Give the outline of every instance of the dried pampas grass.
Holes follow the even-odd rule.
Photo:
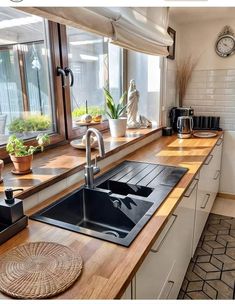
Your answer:
[[[179,106],[182,106],[184,97],[185,97],[186,92],[187,88],[188,85],[192,75],[192,73],[197,63],[197,60],[192,58],[190,55],[189,57],[187,57],[183,60],[181,62],[178,66],[177,64],[177,86],[179,97]]]

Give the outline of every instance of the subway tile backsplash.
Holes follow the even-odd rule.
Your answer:
[[[230,70],[197,70],[193,72],[191,80],[187,90],[184,102],[184,106],[191,106],[195,111],[195,115],[214,116],[220,116],[220,126],[225,130],[235,130],[235,68]]]

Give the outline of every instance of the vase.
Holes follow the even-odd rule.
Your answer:
[[[109,124],[111,136],[112,137],[116,138],[117,137],[124,137],[126,133],[127,122],[127,118],[125,117],[121,117],[123,118],[113,119],[109,119]]]
[[[12,170],[12,173],[17,174],[26,174],[32,172],[32,164],[33,156],[31,153],[30,155],[22,156],[9,155],[14,165],[15,169],[16,170]]]

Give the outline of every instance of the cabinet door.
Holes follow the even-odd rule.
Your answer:
[[[136,274],[135,280],[136,294],[136,299],[158,299],[161,291],[168,276],[171,270],[173,263],[172,264],[171,250],[168,240],[169,235],[175,224],[177,220],[177,216],[173,214],[164,228],[158,239],[149,253],[146,257],[143,263],[140,268]]]
[[[194,254],[199,240],[212,207],[218,191],[219,186],[220,170],[221,163],[222,145],[223,140],[221,138],[205,162],[200,171],[199,178],[196,209],[195,224],[194,234],[193,249],[193,254]]]
[[[193,229],[195,208],[196,202],[197,180],[195,180],[190,187],[185,196],[181,201],[154,245],[136,275],[136,299],[156,299],[177,298],[178,293],[180,288],[186,271],[191,258],[192,250]]]

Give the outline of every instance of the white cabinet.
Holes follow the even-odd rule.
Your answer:
[[[128,300],[132,299],[132,281],[128,286],[121,299],[124,300]]]
[[[196,199],[197,185],[198,181],[194,180],[173,214],[164,228],[158,239],[147,256],[137,273],[135,278],[136,290],[135,295],[137,299],[173,299],[177,297],[179,291],[192,254],[192,246],[194,218]]]
[[[195,218],[194,238],[193,243],[193,253],[194,253],[201,235],[210,212],[217,194],[219,187],[220,170],[223,139],[221,137],[202,167],[199,174],[199,178],[197,198]]]

